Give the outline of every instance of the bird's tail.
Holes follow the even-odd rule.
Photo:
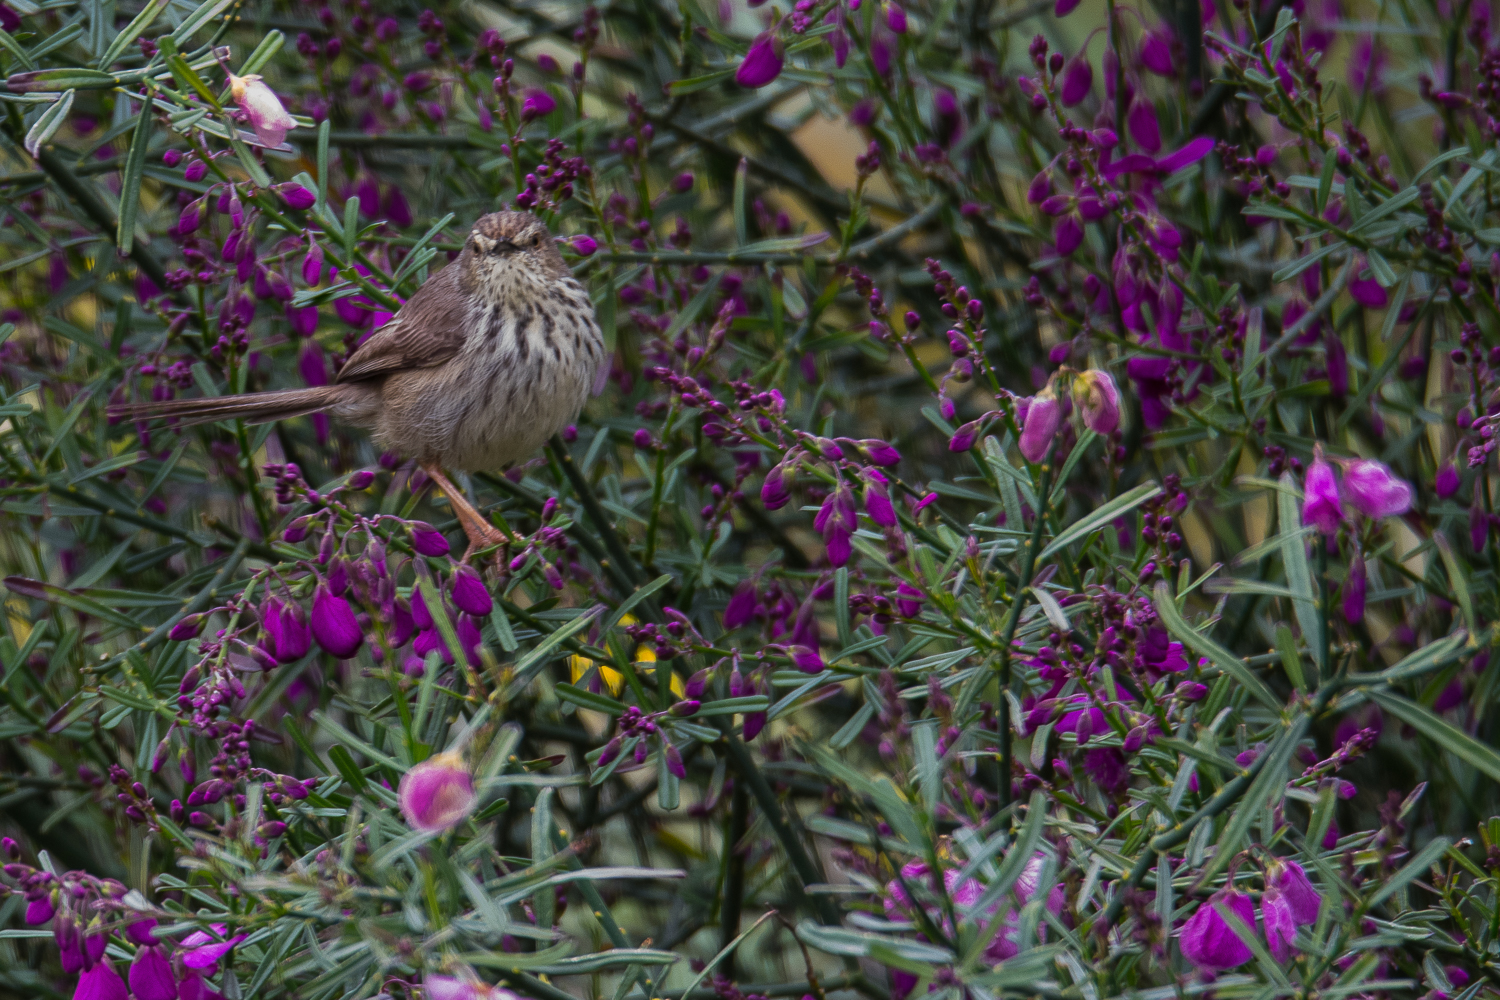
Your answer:
[[[251,424],[267,423],[322,411],[338,403],[349,386],[331,385],[303,389],[113,405],[109,409],[110,416],[131,420],[167,418],[188,426],[212,423],[224,420],[242,419]]]

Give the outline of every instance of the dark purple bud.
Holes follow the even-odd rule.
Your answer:
[[[817,650],[807,646],[799,645],[794,645],[788,648],[788,654],[797,668],[805,673],[814,674],[822,672],[825,667],[824,661]]]
[[[421,555],[431,557],[440,557],[448,554],[450,550],[450,545],[445,536],[428,523],[421,521],[414,521],[409,524],[413,547]]]
[[[176,641],[186,641],[195,637],[201,632],[205,616],[198,614],[187,616],[177,623],[168,633],[169,640]]]
[[[311,631],[318,644],[327,652],[336,658],[347,659],[357,651],[363,642],[363,636],[349,601],[332,593],[326,584],[320,582],[315,590],[311,619]]]
[[[316,204],[317,196],[314,192],[294,182],[288,182],[276,185],[272,188],[277,191],[290,208],[297,210],[306,210]]]
[[[750,622],[753,618],[757,602],[756,588],[752,582],[746,581],[735,590],[725,610],[724,617],[724,625],[726,629],[736,629]]]
[[[478,617],[488,616],[494,608],[493,599],[478,573],[470,567],[461,564],[454,571],[452,578],[452,596],[454,604],[463,612]]]

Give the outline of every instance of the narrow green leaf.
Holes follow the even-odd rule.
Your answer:
[[[1367,691],[1368,696],[1385,711],[1411,725],[1422,734],[1456,757],[1485,774],[1492,780],[1500,781],[1500,753],[1447,722],[1428,708],[1389,691],[1373,688]]]
[[[139,208],[141,182],[148,148],[150,143],[153,117],[148,108],[143,105],[127,156],[120,196],[116,242],[121,254],[129,254],[132,249],[137,216]]]
[[[1287,780],[1287,767],[1300,740],[1308,725],[1308,718],[1299,712],[1289,725],[1263,752],[1265,760],[1251,785],[1230,813],[1229,819],[1216,844],[1214,856],[1199,877],[1199,882],[1205,882],[1224,869],[1239,851],[1244,840],[1277,789],[1283,787]]]
[[[1282,561],[1289,589],[1299,596],[1293,599],[1293,607],[1303,638],[1312,654],[1319,676],[1326,670],[1323,627],[1324,622],[1307,557],[1298,499],[1299,492],[1295,478],[1289,470],[1281,476],[1277,499]]]
[[[593,692],[570,683],[560,683],[555,686],[555,691],[559,698],[584,708],[604,712],[611,715],[621,715],[627,710],[627,706],[615,699],[603,694]]]
[[[1155,591],[1155,605],[1162,622],[1173,636],[1200,655],[1208,657],[1212,663],[1247,689],[1250,694],[1271,710],[1279,712],[1283,706],[1272,691],[1237,657],[1213,640],[1192,628],[1180,614],[1168,584],[1164,581],[1158,581]]]
[[[65,122],[75,98],[75,90],[69,89],[41,115],[28,131],[23,143],[26,150],[34,157],[38,156],[41,147],[48,143]]]
[[[514,677],[506,691],[505,698],[510,699],[519,695],[529,684],[536,673],[549,662],[554,653],[564,642],[585,629],[592,623],[595,617],[593,613],[584,613],[553,632],[518,662],[514,669]]]
[[[1096,509],[1087,516],[1074,523],[1060,533],[1038,554],[1037,559],[1043,561],[1077,541],[1109,525],[1115,520],[1147,500],[1158,495],[1161,491],[1160,485],[1145,482]]]
[[[170,0],[150,0],[130,23],[117,34],[95,64],[100,71],[107,71],[146,30],[151,27],[157,18],[169,6]]]
[[[1379,905],[1404,888],[1417,878],[1427,875],[1432,866],[1438,862],[1448,850],[1451,842],[1445,837],[1438,837],[1430,842],[1399,870],[1384,881],[1370,898],[1367,905],[1371,908]]]

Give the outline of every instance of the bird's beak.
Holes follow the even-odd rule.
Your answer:
[[[493,250],[496,252],[507,252],[519,249],[515,243],[508,239],[497,239],[494,244]]]

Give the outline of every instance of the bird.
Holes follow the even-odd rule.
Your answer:
[[[605,370],[605,343],[588,291],[571,272],[547,226],[529,211],[500,211],[478,218],[455,259],[432,276],[349,356],[331,384],[318,387],[115,405],[109,415],[136,420],[165,417],[183,427],[238,419],[257,425],[325,411],[342,422],[371,431],[377,445],[415,461],[446,495],[470,542],[470,553],[515,540],[486,520],[452,483],[444,470],[496,471],[527,457],[576,418]]]

